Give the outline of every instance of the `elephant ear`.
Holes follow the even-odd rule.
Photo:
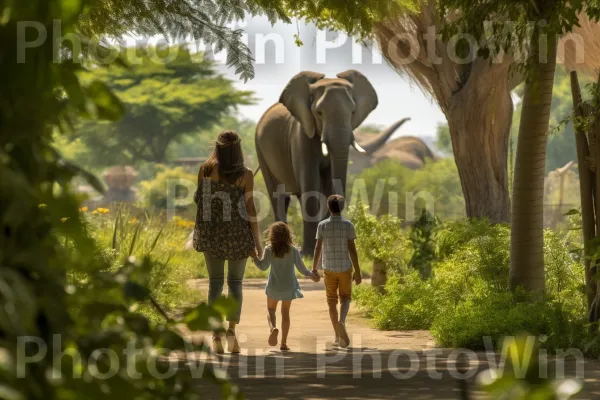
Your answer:
[[[367,78],[361,73],[355,70],[348,70],[337,75],[338,78],[345,79],[353,84],[353,97],[356,104],[356,108],[352,118],[352,125],[353,129],[356,129],[378,105],[378,97],[375,90]]]
[[[316,130],[314,118],[311,111],[310,85],[325,77],[325,75],[316,72],[304,71],[293,77],[283,91],[279,100],[301,124],[304,133],[310,138],[314,137]]]

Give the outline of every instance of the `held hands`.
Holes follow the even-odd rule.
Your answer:
[[[356,285],[360,285],[362,281],[362,278],[361,271],[357,269],[356,268],[353,275],[353,279]]]
[[[309,276],[313,281],[314,282],[319,282],[321,278],[317,270],[313,270],[311,275]]]

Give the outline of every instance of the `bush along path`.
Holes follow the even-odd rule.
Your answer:
[[[436,348],[429,331],[381,331],[374,329],[354,304],[347,324],[352,343],[346,350],[332,347],[333,334],[328,315],[323,283],[301,281],[305,298],[293,302],[291,312],[291,328],[288,343],[292,351],[284,354],[276,347],[267,346],[268,334],[264,280],[247,280],[245,284],[242,320],[237,330],[242,350],[241,355],[203,356],[188,355],[186,362],[195,367],[207,363],[227,373],[248,399],[480,399],[495,398],[481,391],[476,381],[477,375],[499,362],[499,354]],[[584,391],[573,398],[590,399],[600,395],[600,362],[586,359],[583,366],[586,380]],[[220,399],[219,389],[209,386],[201,386],[206,399]],[[577,364],[568,358],[565,364],[565,376],[575,376]],[[208,291],[208,281],[203,279],[190,282],[193,287],[204,293]],[[548,376],[553,377],[556,361],[549,356]],[[468,387],[468,398],[463,391],[464,387]],[[197,339],[205,335],[196,331]],[[508,380],[511,374],[506,373],[503,378]],[[511,386],[496,381],[496,385]],[[539,369],[533,362],[530,367]],[[367,280],[363,285],[371,284]]]

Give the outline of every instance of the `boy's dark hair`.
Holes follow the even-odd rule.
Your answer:
[[[328,199],[328,207],[329,211],[333,214],[339,214],[343,211],[344,207],[344,202],[345,200],[343,196],[339,195],[331,195]]]

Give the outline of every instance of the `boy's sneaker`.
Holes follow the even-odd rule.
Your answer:
[[[339,343],[340,347],[344,348],[348,347],[350,343],[350,339],[345,326],[342,322],[338,322],[337,327],[337,332],[339,336]]]

